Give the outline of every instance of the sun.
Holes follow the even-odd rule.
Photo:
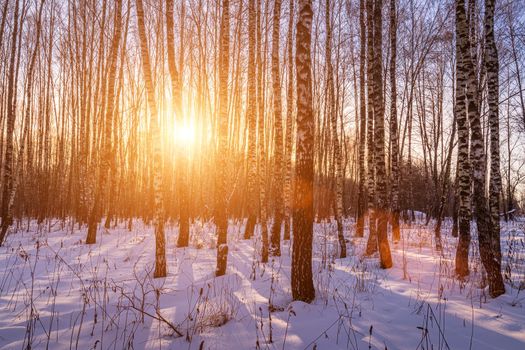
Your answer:
[[[180,156],[179,152],[183,152],[184,155],[191,158],[198,147],[200,142],[200,134],[197,122],[198,120],[192,108],[185,108],[181,119],[171,108],[162,108],[161,110],[164,120],[162,133],[164,141],[164,151],[168,157],[177,154]]]
[[[187,144],[193,144],[195,140],[195,131],[194,126],[188,123],[174,123],[173,130],[173,138],[174,136],[176,142],[178,143]]]
[[[192,118],[188,121],[184,121],[182,122],[178,121],[174,121],[170,127],[170,130],[168,130],[168,136],[172,144],[178,148],[191,149],[194,145],[196,141],[196,130]]]

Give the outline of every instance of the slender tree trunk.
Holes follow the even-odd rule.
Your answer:
[[[476,50],[471,48],[475,45],[473,35],[466,35],[467,47],[465,51],[465,62],[466,86],[467,112],[470,125],[470,144],[472,171],[473,193],[474,216],[476,220],[480,255],[481,260],[489,276],[494,276],[493,263],[494,256],[491,247],[491,224],[487,198],[485,191],[486,181],[486,172],[484,138],[481,122],[480,109],[480,97],[479,84],[475,67],[475,54]],[[469,27],[473,33],[476,26],[472,17]],[[469,14],[472,14],[474,5],[469,0]]]
[[[445,169],[442,181],[442,190],[436,222],[435,231],[436,248],[438,251],[442,251],[441,229],[443,216],[444,214],[446,202],[449,193],[450,175],[451,166],[452,160],[452,152],[453,152],[457,121],[456,123],[456,115],[454,115],[452,123],[452,131],[449,142],[448,148],[448,152],[446,160]]]
[[[521,116],[524,129],[525,127],[525,99],[523,94],[524,90],[522,84],[521,76],[520,63],[516,47],[516,35],[513,20],[513,18],[510,18],[510,13],[508,18],[509,24],[509,30],[511,49],[513,61],[515,68],[516,78],[516,82],[518,89],[518,94],[520,103],[521,111]]]
[[[281,0],[275,0],[274,4],[272,38],[272,55],[271,59],[272,67],[272,80],[273,100],[274,122],[274,146],[273,189],[275,204],[274,221],[271,233],[271,238],[270,253],[275,256],[281,256],[280,244],[281,236],[281,230],[284,213],[283,198],[283,147],[282,124],[281,80],[279,53],[279,47],[281,4]]]
[[[99,170],[99,175],[94,202],[90,215],[88,225],[88,231],[86,239],[86,244],[92,244],[96,243],[96,235],[103,205],[103,198],[106,187],[109,171],[111,167],[111,158],[113,154],[111,139],[113,125],[115,102],[115,85],[117,69],[117,62],[122,25],[122,0],[120,0],[116,3],[115,12],[115,21],[114,34],[109,54],[109,67],[106,105],[104,123],[104,137],[102,141],[102,155]]]
[[[454,179],[454,192],[453,196],[452,217],[452,230],[451,235],[456,238],[459,237],[459,203],[460,199],[458,191],[459,185],[459,175],[458,173],[460,168],[459,161],[459,157],[457,157],[456,162],[456,175]],[[457,128],[457,119],[455,116],[456,124],[456,130]]]
[[[255,52],[256,11],[255,4],[255,0],[249,0],[248,5],[248,50],[247,101],[246,119],[248,124],[248,180],[248,218],[244,236],[245,239],[249,239],[253,234],[257,219],[257,200],[259,195],[258,191],[257,174],[257,138],[256,91],[256,75]]]
[[[375,183],[376,179],[375,174],[376,170],[375,166],[374,121],[375,123],[374,112],[375,114],[374,106],[375,88],[376,90],[375,82],[373,78],[374,47],[374,23],[373,18],[374,0],[366,0],[367,26],[367,89],[368,116],[367,124],[368,174],[368,185],[367,183],[368,194],[369,235],[365,254],[369,256],[377,252],[377,221],[374,209],[374,205],[376,201]]]
[[[505,293],[505,288],[501,273],[500,217],[499,218],[500,202],[500,196],[502,189],[502,185],[500,169],[500,150],[499,127],[499,63],[497,47],[495,40],[494,29],[494,22],[495,0],[485,0],[485,66],[487,77],[487,81],[488,117],[490,129],[490,153],[491,157],[490,170],[489,195],[489,203],[491,227],[489,239],[485,247],[481,246],[484,242],[480,239],[480,250],[485,249],[489,250],[488,254],[489,258],[484,264],[488,275],[489,285],[489,293],[493,298]]]
[[[466,104],[466,97],[465,93],[467,76],[465,52],[470,49],[468,43],[468,28],[465,10],[465,4],[464,0],[456,0],[456,100],[454,106],[454,112],[457,120],[458,138],[458,179],[459,215],[458,219],[459,237],[456,254],[456,266],[455,271],[459,278],[464,278],[469,274],[468,259],[469,247],[471,238],[470,233],[470,220],[471,216],[470,209],[470,188],[471,184],[470,175],[469,148],[469,129]]]
[[[258,127],[258,174],[257,176],[259,184],[259,213],[262,245],[261,250],[261,262],[265,263],[268,262],[269,246],[269,241],[267,223],[267,197],[266,193],[267,185],[267,181],[266,132],[265,134],[266,120],[265,110],[264,67],[263,54],[266,50],[262,45],[262,29],[261,18],[263,13],[261,5],[261,0],[257,0],[257,6],[256,35],[257,39],[256,44],[257,87]]]
[[[296,28],[296,58],[297,80],[297,92],[296,175],[294,194],[293,220],[294,228],[294,238],[292,252],[291,282],[293,299],[310,303],[315,297],[315,290],[313,285],[312,266],[312,252],[314,215],[313,196],[314,174],[314,135],[315,121],[312,106],[311,39],[313,9],[311,0],[299,0],[299,17]]]
[[[9,199],[13,190],[13,156],[14,151],[13,146],[15,119],[16,119],[16,87],[17,83],[15,77],[15,60],[17,53],[17,43],[19,20],[19,1],[16,1],[13,19],[14,23],[12,31],[11,48],[8,77],[7,108],[7,122],[5,154],[3,166],[3,177],[4,175],[2,198],[2,221],[0,231],[0,246],[4,241],[6,233],[12,221],[12,214],[9,204]]]
[[[335,177],[335,188],[333,192],[333,199],[335,202],[335,217],[337,224],[337,233],[340,251],[340,258],[346,258],[346,243],[343,231],[343,180],[342,157],[341,153],[337,127],[338,123],[337,119],[338,113],[335,103],[335,92],[332,61],[332,39],[331,16],[331,5],[330,0],[326,0],[325,5],[326,44],[325,51],[325,58],[327,81],[326,113],[325,118],[330,118],[330,122],[332,134],[332,143],[334,148],[332,164],[335,165],[334,173]]]
[[[162,181],[161,140],[160,141],[161,134],[158,120],[157,105],[152,77],[152,69],[150,61],[145,24],[144,10],[142,0],[136,0],[137,21],[142,67],[146,89],[147,101],[150,112],[150,134],[153,150],[153,177],[154,203],[155,207],[154,212],[154,220],[156,244],[155,265],[154,278],[165,277],[167,273],[165,247],[164,216],[163,202]]]
[[[219,116],[217,171],[217,185],[215,200],[215,221],[217,228],[217,265],[215,275],[220,276],[224,275],[226,271],[228,250],[227,239],[228,219],[227,214],[228,199],[227,201],[227,177],[228,133],[228,86],[229,64],[229,50],[230,42],[229,38],[230,24],[230,7],[229,0],[222,0],[222,10],[219,41]]]
[[[166,0],[166,16],[167,46],[168,66],[171,79],[173,109],[176,115],[176,123],[177,127],[182,128],[185,122],[182,110],[182,82],[181,75],[177,67],[174,45],[175,36],[174,29],[174,19],[173,21],[174,7],[173,0]],[[182,147],[178,147],[176,170],[176,181],[179,215],[179,233],[177,241],[177,247],[187,247],[189,243],[189,210],[187,189],[188,185],[186,177],[187,167],[186,155]],[[182,17],[180,21],[185,21]]]
[[[284,239],[289,241],[290,237],[290,231],[292,211],[292,182],[293,176],[292,161],[293,121],[293,91],[294,84],[293,45],[294,6],[296,0],[289,0],[290,5],[289,12],[289,20],[287,44],[287,62],[288,76],[287,99],[286,131],[285,142],[285,177],[284,181],[285,209],[285,216]]]
[[[359,189],[357,211],[356,236],[359,237],[363,237],[364,233],[366,206],[367,199],[366,186],[366,176],[367,176],[365,164],[366,136],[366,111],[367,113],[365,92],[366,80],[365,72],[366,58],[366,35],[365,12],[365,0],[360,0],[360,11],[359,15],[360,31],[360,55],[359,78],[359,94],[360,98],[359,103],[360,113],[359,142]]]
[[[399,218],[400,214],[399,205],[399,145],[398,136],[397,113],[397,92],[396,69],[397,45],[397,25],[396,0],[390,0],[390,44],[391,48],[390,67],[391,98],[390,113],[390,144],[391,148],[390,155],[392,184],[391,185],[391,210],[392,238],[394,242],[400,241],[400,227]]]
[[[378,222],[377,227],[377,238],[380,257],[380,264],[381,268],[388,268],[392,267],[392,261],[387,232],[388,215],[387,191],[384,134],[384,102],[382,89],[383,85],[382,70],[382,0],[375,0],[374,9],[374,55],[373,68],[374,92],[373,104],[374,108],[374,138],[375,148],[374,153],[375,159],[374,163],[376,172],[376,197],[374,208],[374,212]]]

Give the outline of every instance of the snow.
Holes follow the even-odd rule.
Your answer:
[[[336,259],[338,246],[334,223],[316,224],[314,244],[314,280],[316,299],[310,304],[292,301],[290,287],[291,246],[283,241],[281,257],[271,258],[268,264],[258,262],[259,237],[243,241],[240,223],[230,223],[227,275],[214,279],[216,256],[214,229],[210,223],[198,222],[192,228],[191,247],[175,248],[177,228],[168,224],[166,233],[168,273],[166,278],[152,279],[155,247],[153,229],[136,219],[130,232],[123,223],[108,231],[100,228],[95,246],[84,245],[86,229],[55,220],[39,227],[34,221],[9,235],[4,246],[0,248],[0,349],[26,349],[29,342],[34,349],[193,349],[315,349],[525,349],[525,238],[523,222],[503,223],[502,242],[507,293],[495,300],[489,297],[483,281],[483,270],[478,257],[475,236],[471,248],[471,274],[467,281],[458,281],[454,276],[455,238],[450,237],[450,223],[444,223],[443,255],[434,250],[433,229],[420,224],[402,225],[402,242],[391,246],[395,267],[387,271],[379,269],[377,257],[362,258],[367,238],[350,238],[348,259]],[[346,222],[346,237],[351,237],[353,222]]]

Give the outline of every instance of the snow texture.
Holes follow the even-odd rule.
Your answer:
[[[198,222],[191,227],[191,248],[176,248],[177,226],[166,226],[168,277],[153,280],[154,252],[154,229],[135,219],[132,232],[128,231],[124,223],[108,231],[100,229],[96,245],[84,245],[86,229],[56,219],[38,227],[35,222],[21,223],[18,232],[10,234],[0,252],[0,349],[49,349],[200,349],[349,349],[525,349],[525,222],[502,223],[503,264],[507,293],[496,299],[490,299],[484,281],[484,272],[479,259],[474,231],[470,260],[471,273],[467,281],[459,281],[453,277],[456,239],[450,236],[450,222],[444,222],[443,256],[434,250],[433,229],[419,224],[401,225],[402,242],[391,246],[395,268],[388,270],[379,270],[377,257],[362,258],[367,238],[348,240],[348,258],[339,260],[336,222],[315,224],[314,255],[314,282],[317,297],[312,304],[292,302],[290,287],[291,248],[288,242],[283,242],[281,258],[271,258],[268,264],[259,263],[260,236],[256,234],[252,240],[242,240],[243,226],[230,221],[228,267],[226,276],[214,278],[216,256],[214,229],[212,223]],[[354,223],[348,220],[345,224],[345,237],[352,237]]]

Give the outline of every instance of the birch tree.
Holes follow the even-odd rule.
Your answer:
[[[153,153],[153,162],[152,166],[153,172],[154,208],[154,222],[156,249],[155,256],[155,263],[154,278],[166,277],[167,273],[166,261],[163,202],[162,183],[162,167],[160,137],[160,132],[155,94],[152,77],[152,70],[149,53],[145,24],[144,9],[142,0],[136,0],[137,23],[143,74],[147,98],[147,102],[150,113],[150,139],[152,143]]]
[[[227,172],[226,168],[227,164],[228,144],[228,90],[229,58],[230,38],[229,40],[230,20],[230,7],[229,0],[222,0],[222,7],[219,41],[219,93],[218,126],[217,175],[215,203],[215,222],[217,229],[217,263],[215,275],[220,277],[226,273],[228,249],[227,240],[228,221],[227,212],[228,201],[227,198]]]
[[[315,297],[315,290],[313,285],[312,266],[312,253],[314,210],[313,201],[314,169],[313,156],[314,152],[313,145],[315,120],[312,109],[311,36],[313,13],[312,0],[298,0],[298,20],[296,30],[297,113],[296,150],[296,177],[294,189],[293,228],[294,235],[292,253],[291,282],[293,299],[310,303]]]
[[[176,115],[176,122],[179,127],[183,126],[185,122],[182,110],[182,83],[181,70],[178,69],[175,55],[174,42],[175,39],[173,13],[174,15],[174,7],[173,0],[166,0],[166,21],[168,66],[171,80],[173,106],[173,110]],[[182,147],[179,147],[179,151],[177,155],[176,184],[178,188],[177,192],[177,196],[179,204],[179,234],[177,242],[177,247],[187,247],[189,243],[189,235],[188,196],[186,188],[188,186],[186,178],[187,168],[186,156]],[[182,17],[181,21],[185,21]]]
[[[245,239],[250,238],[253,234],[257,218],[258,198],[257,165],[257,126],[256,103],[256,75],[255,52],[256,11],[255,0],[248,0],[248,56],[247,79],[247,98],[246,121],[248,125],[248,132],[247,169],[247,181],[248,187],[247,191],[248,211],[248,218],[244,236]]]
[[[374,20],[374,34],[373,43],[374,47],[373,66],[374,94],[373,102],[374,114],[374,163],[376,174],[376,182],[374,210],[374,214],[377,219],[377,238],[380,257],[380,264],[381,268],[388,268],[392,267],[392,261],[387,233],[388,215],[386,172],[384,136],[384,101],[382,91],[383,82],[382,73],[382,0],[375,0],[373,16]]]
[[[293,38],[294,16],[294,8],[295,0],[289,0],[289,14],[287,40],[287,71],[288,75],[286,105],[287,105],[286,112],[285,151],[284,158],[285,156],[284,167],[285,165],[284,184],[285,218],[284,239],[289,241],[290,237],[291,216],[293,195],[292,192],[292,180],[293,176],[292,161],[293,139],[293,129],[294,125],[293,121],[294,115],[293,105],[294,91],[294,75],[293,52]]]
[[[365,0],[360,0],[359,7],[360,48],[359,79],[359,114],[360,118],[359,135],[359,186],[357,210],[356,235],[358,237],[364,237],[364,232],[367,195],[366,191],[367,177],[366,166],[365,162],[367,126],[367,112],[366,97],[365,93],[366,89],[366,77],[365,73],[366,59],[366,39]]]
[[[117,61],[122,28],[122,0],[116,1],[115,12],[115,21],[114,32],[109,54],[109,63],[107,87],[107,94],[104,118],[104,132],[102,149],[102,156],[100,160],[100,165],[98,170],[99,174],[94,202],[90,214],[88,225],[88,230],[86,240],[87,245],[96,243],[96,235],[101,213],[103,207],[102,203],[106,188],[109,172],[111,165],[113,152],[111,139],[112,137],[113,124],[115,109],[115,98],[116,90],[115,86],[117,71]]]
[[[468,43],[468,28],[464,0],[456,0],[455,5],[456,29],[456,76],[454,112],[456,118],[458,134],[458,167],[457,171],[458,181],[459,213],[458,218],[459,238],[456,252],[455,265],[455,271],[459,278],[463,278],[469,274],[468,259],[469,246],[471,238],[470,233],[470,221],[471,217],[470,208],[470,188],[471,184],[470,175],[469,146],[469,130],[466,101],[466,90],[467,71],[466,66],[467,62],[466,53],[470,49]]]
[[[331,4],[330,0],[326,0],[325,5],[326,46],[325,47],[325,58],[327,83],[326,104],[327,118],[330,118],[332,137],[332,141],[334,149],[333,154],[333,163],[335,163],[335,187],[334,191],[335,209],[335,215],[337,226],[337,233],[339,244],[339,258],[346,258],[346,243],[343,232],[343,176],[342,157],[338,135],[338,123],[335,96],[334,75],[332,61],[332,39],[331,16]]]
[[[490,229],[488,237],[479,237],[480,253],[484,250],[488,251],[488,256],[483,263],[488,274],[489,286],[489,293],[493,298],[505,293],[505,288],[501,273],[500,216],[499,218],[500,204],[500,195],[502,191],[502,185],[500,169],[499,107],[499,67],[498,52],[494,32],[494,22],[495,0],[485,0],[485,21],[484,25],[485,35],[485,45],[484,60],[487,77],[487,86],[488,116],[490,131],[490,174],[489,191]]]
[[[398,136],[397,113],[397,81],[396,77],[397,39],[397,25],[396,0],[390,0],[390,23],[389,27],[390,37],[390,87],[391,91],[390,112],[390,146],[391,186],[391,212],[392,234],[393,242],[400,241],[399,204],[399,143]]]
[[[282,118],[281,85],[280,61],[279,57],[281,0],[275,0],[273,14],[272,41],[272,50],[271,54],[272,74],[273,107],[274,125],[274,140],[273,195],[275,203],[274,210],[274,222],[272,227],[270,251],[273,256],[281,256],[280,244],[281,236],[281,230],[284,213],[283,198],[283,153]]]

